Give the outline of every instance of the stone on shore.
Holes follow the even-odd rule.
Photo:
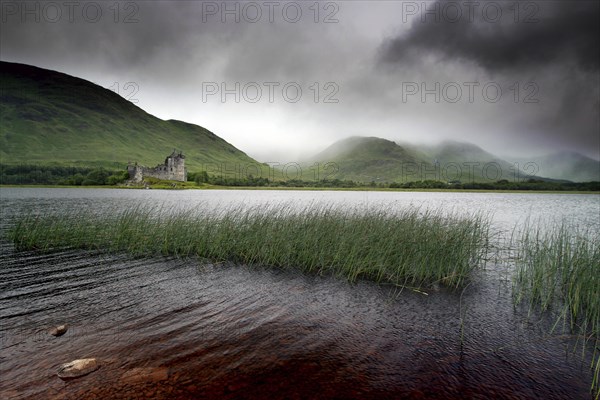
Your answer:
[[[100,366],[95,358],[90,358],[88,359],[80,359],[72,361],[68,363],[62,364],[59,368],[57,374],[62,380],[68,379],[72,379],[80,377],[88,374],[97,370]]]
[[[68,329],[68,325],[60,325],[50,329],[49,332],[50,334],[56,337],[61,336],[66,333]]]

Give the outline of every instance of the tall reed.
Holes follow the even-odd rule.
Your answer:
[[[476,215],[464,217],[444,215],[440,212],[410,209],[394,213],[381,210],[360,213],[354,210],[344,212],[329,206],[308,207],[302,210],[294,210],[286,206],[273,206],[260,210],[229,209],[218,212],[167,212],[163,210],[139,207],[110,216],[103,215],[79,214],[67,216],[27,216],[20,219],[10,234],[17,248],[45,250],[64,248],[99,249],[110,251],[126,251],[135,255],[154,255],[199,256],[213,260],[270,266],[280,268],[296,268],[309,273],[338,275],[352,281],[363,279],[402,285],[418,286],[435,283],[456,287],[462,285],[485,256],[488,244],[488,220]]]
[[[518,240],[516,263],[517,268],[514,280],[514,294],[516,302],[528,300],[531,307],[538,307],[542,311],[551,310],[559,316],[556,322],[555,327],[562,321],[570,331],[584,338],[584,350],[588,342],[591,342],[594,350],[592,366],[593,375],[592,388],[596,398],[600,398],[600,388],[598,377],[600,370],[600,290],[600,236],[597,231],[583,230],[570,227],[564,222],[549,229],[526,227]]]
[[[571,329],[586,333],[598,337],[600,332],[600,238],[597,232],[583,231],[569,227],[565,222],[545,230],[540,227],[525,229],[521,235],[517,248],[515,284],[515,294],[517,302],[526,298],[543,310],[553,309],[561,310]]]

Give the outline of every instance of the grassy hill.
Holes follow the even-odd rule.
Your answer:
[[[149,114],[117,94],[85,80],[61,73],[22,64],[0,62],[0,164],[24,164],[123,167],[130,160],[151,167],[163,162],[166,156],[175,148],[183,151],[186,157],[186,165],[189,171],[201,171],[207,163],[256,164],[255,160],[203,127],[175,120],[164,121]]]
[[[183,151],[186,156],[186,165],[191,173],[206,170],[211,174],[218,175],[218,166],[226,165],[226,171],[234,171],[238,165],[245,167],[259,163],[203,127],[175,120],[164,121],[149,114],[117,94],[85,80],[61,73],[22,64],[0,62],[0,165],[30,165],[123,168],[129,160],[148,166],[158,165],[175,148]],[[308,161],[305,166],[309,168],[316,163],[335,163],[337,171],[334,175],[331,168],[320,172],[321,178],[353,180],[359,182],[403,182],[425,180],[490,182],[502,179],[515,180],[515,170],[513,164],[497,157],[472,144],[457,142],[444,142],[435,146],[420,146],[373,137],[352,137],[335,143]],[[533,160],[512,160],[522,166],[528,161],[535,161],[540,168],[537,175],[579,181],[600,180],[600,162],[575,154],[558,154]],[[268,176],[267,167],[262,165],[263,176]],[[521,172],[521,177],[529,178],[528,174]]]
[[[421,146],[405,143],[400,144],[389,140],[373,137],[353,137],[336,142],[313,158],[308,162],[334,163],[339,167],[335,178],[367,182],[402,182],[426,180],[473,182],[489,182],[505,179],[513,181],[519,172],[522,178],[529,177],[524,172],[515,170],[511,164],[495,156],[472,144],[457,142],[444,142],[435,146]]]
[[[329,163],[335,163],[339,171],[332,178],[351,180],[362,182],[384,182],[399,181],[403,175],[412,175],[415,168],[419,168],[422,163],[433,169],[433,164],[428,162],[418,154],[391,141],[375,137],[353,137],[336,142],[312,158],[311,163],[317,162],[322,164]]]

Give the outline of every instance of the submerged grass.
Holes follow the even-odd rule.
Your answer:
[[[298,211],[286,206],[274,206],[265,210],[229,209],[217,213],[175,212],[139,207],[112,216],[83,214],[67,216],[26,216],[19,220],[9,235],[18,249],[35,249],[48,251],[65,247],[114,251],[126,251],[134,255],[155,255],[198,256],[218,262],[223,261],[283,268],[296,268],[308,273],[327,274],[345,277],[350,281],[365,279],[377,282],[416,287],[436,283],[451,287],[461,287],[485,256],[488,245],[489,221],[478,215],[464,217],[444,215],[440,212],[411,209],[394,213],[383,211],[362,212],[344,211],[327,206],[311,207]]]

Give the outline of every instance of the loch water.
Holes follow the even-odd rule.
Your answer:
[[[463,291],[425,288],[420,292],[367,282],[353,284],[328,276],[307,276],[293,271],[168,257],[134,258],[127,255],[70,250],[46,254],[16,251],[3,235],[0,241],[0,398],[17,399],[147,398],[290,399],[406,398],[459,399],[589,399],[592,378],[590,345],[583,353],[580,339],[559,328],[550,333],[554,316],[531,314],[526,306],[515,306],[511,293],[510,266],[493,256]],[[499,248],[503,238],[528,221],[544,223],[564,220],[592,231],[600,229],[600,195],[493,193],[292,191],[165,191],[153,190],[1,188],[0,193],[1,230],[4,235],[18,217],[26,213],[113,212],[140,204],[176,210],[201,208],[209,210],[227,207],[261,207],[281,203],[300,209],[325,204],[357,211],[376,208],[397,209],[412,207],[489,215]],[[60,364],[81,358],[96,358],[102,366],[89,375],[66,382],[55,375]],[[48,334],[48,328],[67,323],[70,329],[60,338]]]

